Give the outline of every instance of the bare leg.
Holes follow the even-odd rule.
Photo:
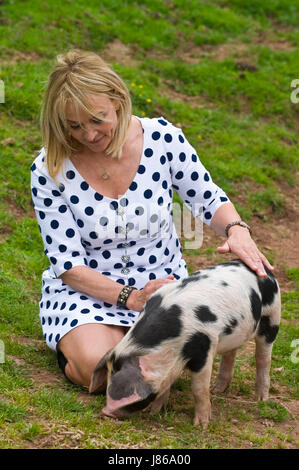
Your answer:
[[[204,430],[208,428],[208,423],[211,418],[210,388],[210,382],[212,370],[214,355],[213,350],[210,350],[207,358],[206,363],[202,369],[198,372],[193,372],[192,377],[192,390],[195,402],[195,410],[194,425],[202,424]]]
[[[65,368],[65,372],[68,378],[73,382],[85,388],[89,388],[90,380],[93,372],[97,364],[107,351],[112,348],[121,341],[127,330],[127,328],[121,326],[92,324],[85,324],[73,329],[59,340],[59,347],[65,357],[68,361]]]
[[[215,393],[221,393],[225,391],[229,386],[231,382],[233,376],[234,366],[237,349],[236,349],[223,354],[221,360],[217,379],[212,391]]]
[[[270,379],[271,356],[273,343],[266,343],[265,338],[257,336],[255,339],[256,345],[256,350],[255,354],[256,360],[256,378],[255,389],[256,399],[259,400],[264,401],[268,400],[269,395]]]

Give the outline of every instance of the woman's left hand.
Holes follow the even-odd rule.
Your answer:
[[[217,248],[217,251],[224,254],[230,252],[234,254],[239,258],[253,270],[256,271],[257,275],[261,277],[268,276],[263,266],[266,266],[271,271],[274,269],[263,254],[259,250],[250,235],[249,231],[245,228],[238,226],[232,226],[229,231],[229,236],[225,243],[221,246]]]

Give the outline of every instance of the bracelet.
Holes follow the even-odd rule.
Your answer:
[[[240,225],[240,226],[245,228],[249,230],[250,234],[252,234],[252,231],[249,225],[248,225],[243,221],[239,220],[241,221],[235,221],[228,224],[225,229],[225,233],[228,238],[228,232],[231,227],[235,225]]]
[[[129,297],[133,290],[136,290],[136,288],[131,286],[125,286],[120,292],[119,296],[118,297],[117,302],[116,304],[118,308],[127,309],[126,304]]]

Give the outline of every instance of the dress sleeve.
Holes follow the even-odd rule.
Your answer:
[[[195,149],[190,145],[181,129],[174,126],[169,122],[165,128],[165,134],[164,138],[167,143],[167,157],[170,163],[170,169],[173,188],[174,188],[180,197],[190,209],[195,217],[200,217],[203,222],[209,225],[215,213],[220,206],[225,203],[230,202],[228,197],[224,191],[218,186],[213,181],[210,174],[199,159]]]
[[[40,170],[34,163],[31,167],[31,183],[32,199],[45,249],[45,253],[48,257],[57,278],[64,272],[76,266],[86,265],[86,252],[81,242],[81,237],[72,212],[65,200],[63,196],[63,185],[57,186],[52,178],[48,175],[47,171]]]

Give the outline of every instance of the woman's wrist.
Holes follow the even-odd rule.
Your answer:
[[[230,227],[227,232],[227,238],[234,234],[238,234],[245,235],[251,237],[251,231],[250,231],[245,227],[238,225],[234,225]]]
[[[140,312],[142,308],[144,303],[141,298],[141,291],[137,289],[136,289],[132,291],[128,299],[127,300],[126,305],[127,309],[131,310],[138,311]]]

